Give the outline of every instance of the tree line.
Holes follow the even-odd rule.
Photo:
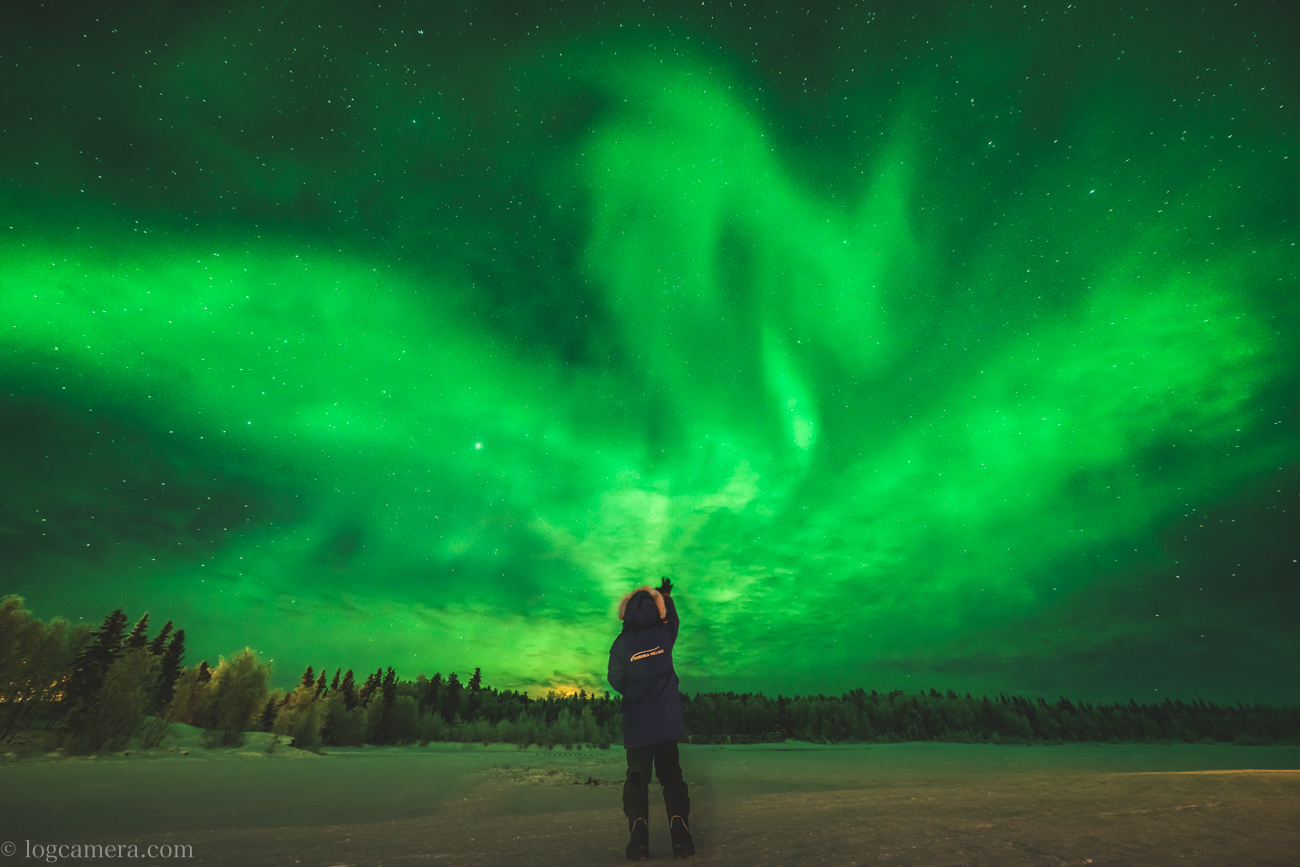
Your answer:
[[[1168,698],[1158,703],[1078,703],[1063,697],[1054,702],[1000,694],[994,699],[932,690],[910,695],[899,689],[885,694],[858,688],[835,698],[822,695],[772,699],[760,694],[711,693],[697,695],[683,703],[687,727],[695,742],[746,742],[785,738],[827,743],[926,741],[1005,744],[1088,742],[1198,743],[1229,742],[1246,745],[1300,744],[1300,707],[1278,708],[1255,704],[1218,705],[1198,699],[1190,702]]]
[[[353,670],[315,671],[310,665],[292,691],[269,688],[272,670],[247,648],[213,667],[205,660],[193,666],[184,666],[185,633],[167,622],[151,640],[147,613],[127,632],[128,616],[119,608],[108,615],[97,630],[87,626],[70,627],[61,617],[44,624],[24,608],[22,597],[10,596],[0,600],[0,742],[38,737],[47,748],[78,752],[119,749],[134,741],[147,748],[159,744],[171,722],[203,728],[203,743],[210,747],[243,745],[249,731],[266,731],[285,737],[293,747],[318,751],[323,747],[423,743],[432,741],[499,742],[549,747],[587,744],[605,749],[621,738],[621,699],[580,693],[535,699],[521,692],[501,691],[483,686],[480,668],[464,684],[457,673],[402,680],[391,666],[357,678]]]
[[[46,624],[32,617],[18,596],[0,599],[0,741],[39,738],[47,748],[78,752],[158,745],[171,722],[198,726],[206,746],[240,746],[250,731],[272,732],[299,749],[453,741],[572,747],[621,745],[621,697],[585,693],[533,698],[524,693],[485,687],[479,668],[464,684],[456,673],[402,680],[391,666],[357,677],[353,670],[308,667],[293,690],[271,689],[271,667],[246,649],[212,667],[207,661],[184,666],[185,632],[168,622],[150,639],[147,613],[127,631],[128,618],[120,608],[109,614],[97,630],[57,618]],[[933,690],[912,695],[855,689],[838,697],[821,695],[769,698],[760,693],[681,694],[689,742],[742,743],[791,739],[829,743],[928,741],[1005,744],[1089,742],[1300,744],[1300,709],[1241,704],[1220,706],[1200,700],[1101,704],[1000,695],[993,699]]]

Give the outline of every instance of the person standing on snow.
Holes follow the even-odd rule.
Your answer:
[[[617,613],[624,626],[610,648],[608,682],[622,697],[624,744],[627,751],[627,776],[622,799],[631,837],[625,852],[630,860],[649,859],[649,782],[652,763],[664,793],[674,857],[683,859],[696,853],[688,827],[690,800],[679,761],[678,740],[686,734],[677,680],[671,655],[680,623],[671,595],[672,582],[665,577],[657,590],[646,586],[631,592],[621,600]]]

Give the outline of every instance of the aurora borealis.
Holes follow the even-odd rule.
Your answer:
[[[1196,697],[1300,702],[1300,451],[1295,28],[1283,3],[1125,5],[902,3],[855,5],[354,3],[279,1],[210,8],[185,4],[11,4],[0,38],[0,444],[0,593],[19,593],[37,616],[96,622],[117,605],[186,628],[190,663],[253,646],[288,684],[306,666],[482,673],[497,688],[601,688],[617,598],[641,582],[673,576],[684,623],[675,658],[684,689],[836,694],[852,687],[1036,693],[1100,700]]]

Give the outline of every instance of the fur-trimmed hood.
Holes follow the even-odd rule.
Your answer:
[[[667,610],[663,597],[659,591],[649,586],[643,586],[626,594],[621,600],[618,607],[618,617],[620,621],[624,620],[629,603],[636,594],[642,592],[648,593],[654,601],[658,610],[659,620],[667,619]]]

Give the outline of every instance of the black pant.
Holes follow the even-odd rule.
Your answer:
[[[652,762],[659,781],[663,788],[666,810],[670,825],[674,816],[681,816],[684,824],[689,817],[690,803],[687,785],[684,781],[679,759],[678,744],[675,739],[655,744],[627,749],[627,775],[623,795],[624,813],[628,817],[630,829],[637,817],[649,821],[649,785]]]

